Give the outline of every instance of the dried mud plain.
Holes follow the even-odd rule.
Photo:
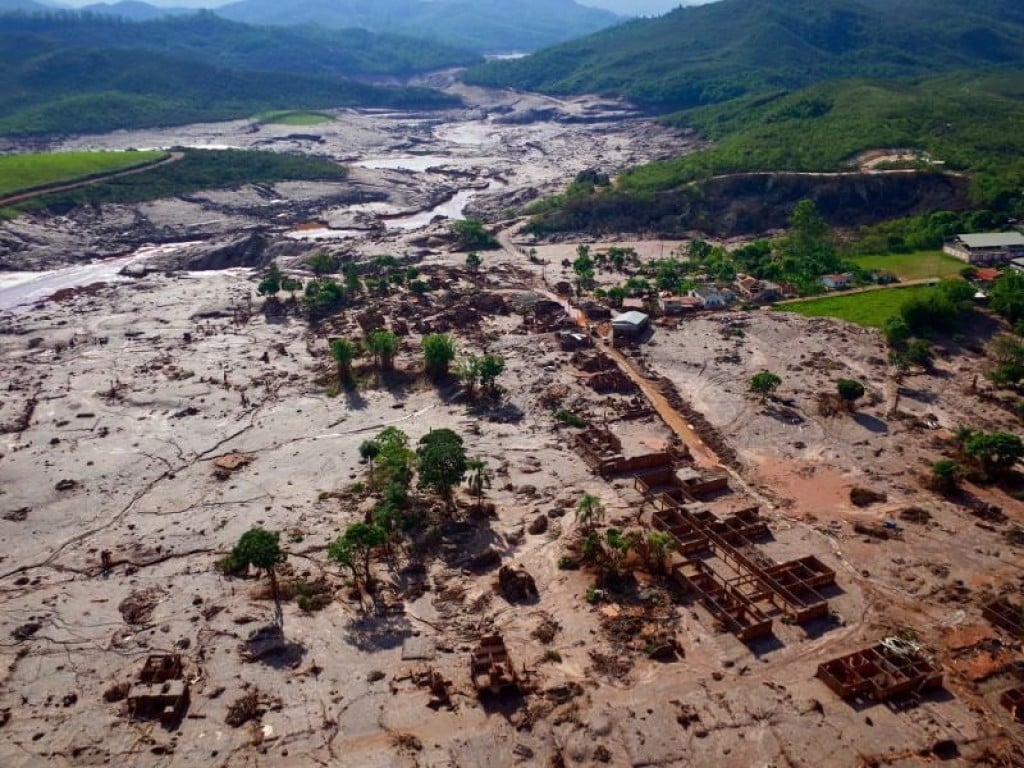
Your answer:
[[[936,373],[892,384],[880,335],[840,323],[769,312],[720,313],[657,326],[645,346],[619,353],[603,346],[563,352],[555,335],[575,322],[555,308],[539,313],[559,266],[530,263],[511,229],[476,271],[445,243],[443,224],[326,245],[359,261],[385,248],[414,264],[437,291],[363,299],[314,332],[297,316],[264,316],[251,270],[172,271],[62,294],[58,299],[0,314],[0,660],[0,765],[23,766],[792,766],[1024,765],[1024,731],[998,703],[1021,659],[1021,640],[982,618],[982,604],[1000,593],[1021,602],[1023,505],[999,491],[972,487],[954,504],[920,485],[947,432],[961,425],[1014,428],[1013,417],[972,387],[981,358],[960,348],[939,359]],[[747,555],[780,562],[813,555],[836,574],[826,615],[802,623],[767,604],[771,635],[744,644],[668,578],[637,569],[630,589],[592,605],[585,599],[594,574],[558,566],[580,534],[572,509],[584,491],[602,498],[609,526],[644,528],[654,512],[627,474],[603,479],[575,446],[578,430],[554,419],[561,408],[614,435],[627,458],[673,449],[705,473],[721,460],[729,486],[702,499],[702,509],[720,518],[756,505],[769,529]],[[475,500],[460,491],[456,516],[374,564],[382,585],[372,597],[352,592],[348,576],[326,560],[326,544],[370,510],[358,445],[390,424],[417,439],[432,428],[451,427],[495,472],[486,515],[474,514]],[[913,636],[944,673],[944,687],[906,707],[844,702],[814,676],[819,664],[895,635]],[[284,644],[254,659],[255,640],[274,615],[264,579],[224,577],[215,564],[253,524],[281,531],[288,554],[281,581],[316,584],[331,598],[324,609],[307,613],[287,599],[283,617]],[[463,353],[500,353],[507,362],[500,402],[484,406],[469,400],[455,381],[434,383],[424,377],[418,338],[431,331],[451,331]],[[191,688],[187,715],[173,727],[128,718],[118,691],[153,653],[179,653]],[[326,338],[359,335],[371,308],[403,337],[394,375],[378,376],[368,359],[357,362],[358,389],[334,394]],[[520,695],[480,698],[469,676],[469,656],[482,634],[500,632],[528,688]],[[863,380],[869,393],[855,415],[819,416],[815,397],[843,375]],[[512,603],[495,588],[497,571],[504,564],[524,567],[537,582],[538,598]],[[765,404],[745,393],[749,375],[767,367],[785,381],[777,397]],[[855,533],[853,523],[881,525],[887,519],[902,529],[886,539]],[[854,486],[886,495],[866,508],[850,503]],[[612,130],[597,123],[572,126],[574,152],[587,132]],[[236,727],[226,722],[241,700],[251,704],[250,718]],[[422,495],[416,503],[434,520],[441,519],[440,504]],[[244,455],[237,469],[217,472],[216,458]],[[586,168],[585,151],[558,169]],[[650,652],[663,644],[675,649],[659,661]],[[301,250],[282,263],[301,264]]]

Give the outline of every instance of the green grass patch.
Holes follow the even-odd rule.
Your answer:
[[[896,287],[859,293],[821,298],[791,303],[777,306],[775,310],[795,313],[811,317],[833,317],[866,327],[879,328],[883,327],[889,319],[897,315],[905,302],[917,296],[929,294],[934,288],[927,285]]]
[[[309,126],[325,124],[333,121],[333,117],[321,112],[297,110],[278,110],[265,112],[257,116],[258,121],[263,124],[271,124],[291,126]]]
[[[203,190],[231,188],[246,184],[302,180],[315,181],[336,181],[346,178],[346,169],[328,158],[271,152],[232,150],[185,150],[183,158],[179,161],[144,170],[136,174],[102,181],[73,190],[43,195],[4,210],[15,209],[22,212],[32,210],[68,211],[80,205],[139,202],[193,193]]]
[[[80,152],[16,154],[0,156],[0,195],[7,195],[55,183],[72,182],[95,175],[123,170],[157,161],[167,156],[165,152]]]
[[[966,264],[938,250],[917,252],[906,254],[870,255],[854,257],[850,261],[863,269],[871,271],[876,270],[890,272],[896,275],[902,280],[916,280],[920,279],[957,277]]]

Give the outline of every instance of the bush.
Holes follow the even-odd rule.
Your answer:
[[[933,464],[932,469],[931,482],[934,489],[944,493],[947,493],[955,490],[962,475],[962,469],[958,463],[950,459],[941,459]]]
[[[568,426],[579,428],[583,428],[587,426],[587,422],[583,418],[576,414],[564,409],[561,409],[555,413],[555,420]]]

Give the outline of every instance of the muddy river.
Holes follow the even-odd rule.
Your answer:
[[[617,104],[586,97],[564,101],[536,95],[473,89],[450,82],[448,88],[462,97],[466,107],[441,113],[386,113],[345,109],[333,111],[331,123],[303,128],[259,124],[249,120],[78,137],[54,142],[54,151],[189,147],[256,149],[327,156],[350,169],[345,182],[292,182],[219,190],[131,205],[113,205],[56,216],[28,216],[0,224],[0,311],[33,304],[62,289],[121,279],[124,266],[186,250],[197,243],[215,244],[257,229],[272,243],[291,243],[288,256],[303,245],[377,253],[409,249],[410,243],[448,234],[450,223],[473,215],[494,222],[536,197],[562,189],[579,172],[592,167],[613,173],[631,164],[686,150],[686,141]]]

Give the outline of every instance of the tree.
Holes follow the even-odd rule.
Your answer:
[[[655,531],[648,534],[645,544],[645,557],[649,569],[654,573],[664,572],[666,563],[669,553],[675,550],[675,543],[671,535],[662,531]]]
[[[328,546],[328,558],[341,565],[352,568],[355,576],[355,563],[361,563],[364,583],[369,587],[373,582],[370,569],[372,552],[386,544],[388,540],[387,530],[373,523],[358,522],[348,526],[342,535]]]
[[[991,289],[991,308],[1012,324],[1018,323],[1024,319],[1024,273],[1014,269],[1008,269],[997,281]]]
[[[575,510],[575,518],[577,523],[588,533],[592,533],[598,524],[604,519],[605,513],[605,507],[598,496],[588,493],[584,493],[578,501]]]
[[[268,265],[267,270],[263,278],[257,286],[257,290],[259,294],[273,300],[281,289],[282,274],[275,260]]]
[[[455,370],[455,376],[466,385],[467,392],[470,396],[474,395],[476,384],[480,377],[479,364],[479,357],[474,355],[470,355],[460,361]]]
[[[964,444],[964,454],[978,461],[985,472],[997,472],[1009,469],[1018,461],[1024,458],[1024,441],[1019,436],[1003,432],[993,433],[976,433],[967,438]]]
[[[940,459],[933,464],[931,477],[932,487],[936,490],[942,493],[951,493],[958,485],[962,471],[960,465],[956,462],[950,459]]]
[[[422,339],[422,346],[426,369],[429,375],[435,378],[447,376],[450,364],[454,359],[456,350],[454,341],[449,334],[429,334]]]
[[[907,340],[911,336],[911,331],[906,321],[901,315],[896,315],[889,319],[886,323],[883,330],[885,337],[889,344],[894,346]]]
[[[781,385],[782,379],[777,375],[768,371],[762,371],[752,376],[749,382],[749,391],[761,395],[762,402]]]
[[[351,377],[351,365],[358,352],[356,345],[346,339],[338,339],[331,340],[330,347],[331,355],[336,363],[339,382],[345,383],[350,381]]]
[[[336,272],[338,267],[337,259],[332,255],[325,251],[320,251],[309,258],[306,263],[317,277],[321,277]]]
[[[481,266],[483,261],[481,256],[475,251],[471,251],[466,258],[466,266],[475,270]]]
[[[468,466],[462,438],[450,429],[440,428],[429,432],[420,439],[417,449],[419,476],[418,487],[431,489],[443,498],[449,511],[452,505],[452,492],[455,487],[464,481]]]
[[[908,363],[917,366],[926,371],[931,369],[934,359],[934,355],[931,344],[925,340],[919,339],[915,339],[908,345],[905,355]]]
[[[496,378],[504,371],[505,365],[505,360],[500,356],[488,354],[480,359],[478,365],[478,371],[481,385],[490,392],[494,392],[496,388]]]
[[[351,296],[357,296],[362,290],[362,282],[358,265],[351,261],[344,264],[342,268],[342,273],[344,280],[344,286],[345,292]]]
[[[844,378],[837,381],[836,385],[839,396],[846,402],[848,409],[852,411],[854,408],[854,403],[865,395],[865,387],[858,381]]]
[[[234,563],[241,567],[253,567],[266,572],[270,582],[272,596],[275,604],[276,618],[278,623],[282,623],[282,613],[280,603],[279,589],[276,574],[276,567],[285,560],[286,555],[279,545],[280,533],[268,531],[260,527],[254,527],[242,535],[232,551],[231,556]]]
[[[305,287],[303,301],[310,313],[311,317],[316,318],[322,317],[341,306],[344,298],[341,286],[333,280],[318,278],[307,281]]]
[[[485,461],[477,457],[467,460],[467,467],[468,475],[467,484],[471,492],[477,499],[477,510],[479,511],[482,507],[484,490],[490,488],[493,474]]]
[[[372,474],[375,460],[381,453],[381,446],[376,440],[365,440],[360,444],[359,449],[361,460],[369,464],[371,474]]]
[[[387,495],[398,503],[404,504],[406,493],[412,481],[415,454],[408,447],[408,436],[396,427],[387,427],[372,440],[379,446],[377,468],[374,478],[376,485],[384,488]]]
[[[457,249],[468,251],[491,250],[499,248],[500,244],[494,236],[487,230],[482,221],[471,218],[460,221],[452,222],[451,229],[457,238]]]
[[[381,329],[370,333],[367,340],[367,347],[374,357],[381,371],[389,371],[393,369],[394,358],[399,346],[399,339],[393,332]]]

